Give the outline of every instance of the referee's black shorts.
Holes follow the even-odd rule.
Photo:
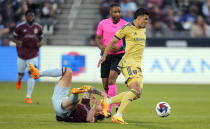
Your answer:
[[[114,70],[115,71],[119,74],[120,74],[120,71],[117,67],[121,59],[124,54],[123,52],[123,54],[109,55],[107,56],[105,62],[104,61],[101,65],[101,78],[108,78],[109,76],[110,70]]]

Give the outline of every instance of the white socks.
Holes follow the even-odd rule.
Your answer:
[[[122,117],[122,113],[117,112],[114,116],[117,116]]]
[[[35,81],[29,74],[29,77],[27,81],[27,93],[26,97],[29,98],[31,98],[31,95],[33,91],[35,83]]]
[[[62,76],[62,69],[64,72],[64,69],[59,68],[55,68],[53,69],[46,70],[44,71],[40,71],[39,76],[40,74],[40,78],[41,76],[44,77],[42,76],[53,77],[57,77]]]
[[[111,99],[112,98],[107,98],[107,100],[108,104],[112,104]]]

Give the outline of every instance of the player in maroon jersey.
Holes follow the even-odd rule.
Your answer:
[[[86,92],[85,91],[80,104],[78,100],[77,102],[71,105],[75,107],[70,110],[72,110],[71,113],[65,115],[67,116],[63,117],[62,117],[56,114],[56,119],[57,121],[72,122],[95,122],[99,121],[104,120],[105,117],[104,117],[101,105],[97,102],[97,100],[94,95],[93,96],[94,91],[100,91],[95,88],[91,86],[90,90]],[[93,105],[91,108],[90,104],[90,100],[92,100]],[[79,88],[74,88],[71,90],[77,89]],[[84,86],[80,88],[78,89],[84,88]]]
[[[97,100],[93,94],[95,94],[99,95],[103,97],[107,97],[106,93],[102,92],[99,90],[91,86],[87,85],[83,86],[79,88],[73,88],[71,91],[72,94],[68,97],[72,82],[72,70],[69,68],[64,68],[60,69],[60,68],[49,69],[44,71],[40,71],[36,68],[34,67],[32,63],[30,63],[29,66],[31,74],[34,79],[38,79],[40,77],[61,77],[55,86],[54,91],[52,98],[52,102],[53,108],[55,112],[57,121],[72,122],[96,122],[99,120],[103,120],[104,118],[102,106],[98,104]],[[79,95],[80,93],[84,93],[81,103],[79,103]],[[90,107],[90,101],[91,99],[93,103],[92,107]]]
[[[38,56],[39,48],[40,48],[42,44],[41,39],[42,41],[43,35],[42,26],[37,23],[35,23],[35,12],[32,10],[28,10],[25,14],[26,18],[26,22],[22,22],[17,25],[13,33],[15,39],[17,52],[18,56],[17,62],[18,66],[18,78],[16,84],[16,89],[20,89],[22,84],[22,80],[25,72],[28,68],[28,63],[31,62],[36,66],[38,65]],[[35,81],[31,76],[29,72],[29,77],[27,81],[27,93],[25,101],[27,103],[32,103],[31,96],[33,89],[34,89]]]

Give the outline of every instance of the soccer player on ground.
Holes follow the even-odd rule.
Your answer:
[[[34,22],[35,18],[35,14],[33,10],[28,10],[25,14],[26,18],[26,22],[23,22],[17,25],[13,33],[15,39],[18,56],[17,62],[18,68],[18,78],[16,84],[16,89],[20,89],[22,84],[22,80],[25,72],[28,68],[28,63],[31,62],[36,66],[38,65],[38,53],[39,49],[42,44],[41,41],[43,37],[43,35],[42,26],[37,23]],[[31,96],[32,93],[34,88],[35,82],[35,81],[31,76],[29,72],[29,77],[27,81],[27,93],[25,101],[27,103],[32,103]]]
[[[122,57],[124,53],[124,50],[122,50],[122,46],[123,46],[122,40],[120,40],[111,51],[106,58],[106,62],[105,60],[101,65],[101,76],[104,89],[110,98],[111,97],[115,96],[117,94],[116,81],[117,78],[120,73],[120,71],[121,70],[117,69],[117,66]],[[101,21],[98,25],[96,37],[96,42],[98,46],[102,53],[104,53],[103,52],[105,48],[114,36],[117,31],[124,25],[128,23],[122,19],[121,18],[121,10],[119,5],[117,4],[112,4],[110,7],[110,12],[111,18],[105,19]],[[110,104],[109,109],[109,117],[111,117],[112,109],[112,104]],[[116,110],[117,110],[119,106],[119,102],[117,105],[116,103]],[[102,38],[104,40],[101,42]]]
[[[124,39],[125,49],[125,53],[120,62],[118,65],[125,78],[125,82],[130,90],[126,92],[123,92],[114,97],[110,98],[104,98],[102,104],[105,117],[106,116],[108,116],[108,105],[114,103],[121,103],[119,109],[116,114],[112,117],[112,121],[115,123],[122,124],[128,124],[123,120],[122,116],[124,112],[130,103],[134,100],[140,98],[142,91],[143,85],[142,78],[141,63],[146,40],[146,30],[145,28],[148,22],[149,18],[149,14],[145,9],[141,8],[140,8],[135,12],[134,17],[135,18],[133,23],[129,23],[121,28],[115,35],[107,47],[106,47],[103,55],[99,61],[98,66],[105,61],[107,56],[113,45],[117,43],[120,39]]]
[[[102,110],[102,106],[98,103],[96,98],[91,94],[97,94],[103,97],[104,97],[108,96],[106,94],[91,86],[86,85],[80,88],[74,88],[71,90],[72,94],[68,98],[68,93],[69,93],[72,81],[72,72],[70,68],[66,68],[58,69],[58,68],[46,70],[47,71],[40,71],[36,68],[30,63],[29,65],[31,74],[34,79],[39,79],[37,78],[45,76],[52,77],[57,77],[61,76],[60,80],[56,83],[54,91],[52,98],[52,102],[54,110],[56,114],[56,120],[58,121],[71,122],[97,122],[97,120],[103,120],[104,116]],[[79,105],[79,95],[80,93],[84,93],[81,103]],[[90,99],[92,99],[93,105],[94,106],[90,107]]]

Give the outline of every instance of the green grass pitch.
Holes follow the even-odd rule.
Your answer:
[[[0,129],[210,129],[210,85],[199,85],[193,84],[193,85],[157,84],[145,84],[144,86],[142,98],[138,100],[132,102],[126,111],[124,115],[124,120],[130,124],[126,125],[119,125],[112,123],[110,119],[106,119],[106,120],[95,124],[91,123],[60,123],[55,121],[55,115],[51,103],[51,98],[53,91],[54,87],[54,83],[43,83],[37,82],[32,96],[33,104],[25,104],[24,101],[26,93],[26,83],[23,84],[22,88],[18,91],[16,90],[14,82],[0,82]],[[166,101],[170,104],[172,109],[171,113],[168,117],[164,118],[158,117],[155,112],[155,105],[160,101]],[[118,88],[118,93],[124,91],[128,89],[125,85],[119,83]],[[73,87],[78,87],[84,84],[91,84],[91,83],[73,83]],[[101,85],[92,83],[96,88],[102,89]]]

